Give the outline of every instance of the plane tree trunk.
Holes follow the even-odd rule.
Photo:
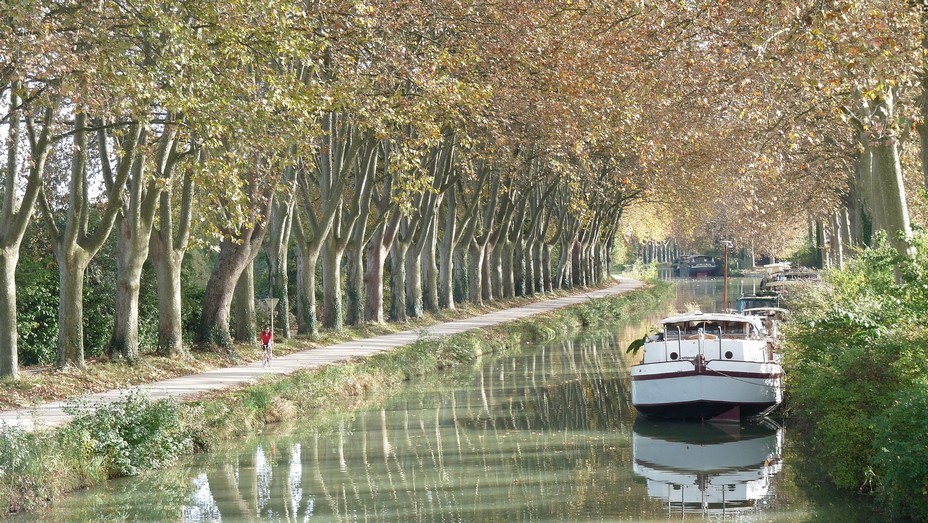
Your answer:
[[[181,201],[176,212],[177,224],[175,228],[175,211],[173,207],[173,191],[177,184],[161,192],[160,196],[159,213],[160,224],[153,229],[150,239],[150,256],[156,272],[159,317],[158,328],[158,354],[170,356],[183,356],[187,354],[183,342],[182,299],[181,271],[184,258],[188,247],[192,212],[194,183],[192,169],[186,169],[180,185]]]
[[[346,278],[346,322],[350,325],[356,325],[364,321],[365,300],[364,267],[364,246],[373,239],[368,234],[368,220],[370,213],[374,187],[379,164],[380,141],[369,137],[364,144],[362,171],[363,176],[356,185],[356,193],[359,197],[357,204],[356,219],[349,238],[348,257],[348,264]]]
[[[247,192],[252,208],[245,226],[238,230],[224,230],[215,265],[205,288],[203,305],[197,341],[225,348],[231,348],[230,313],[235,288],[243,271],[251,264],[260,251],[267,229],[267,218],[274,200],[275,186],[264,180],[259,180],[257,173],[252,173],[248,181]]]
[[[342,259],[349,244],[353,239],[358,243],[363,242],[367,218],[377,166],[378,150],[378,141],[372,137],[361,138],[354,136],[355,132],[347,132],[346,143],[341,146],[346,152],[343,159],[336,164],[338,172],[345,178],[346,189],[339,210],[336,214],[331,233],[324,244],[323,255],[323,323],[327,328],[342,329],[345,322],[345,310],[342,289]],[[357,302],[349,305],[357,310]],[[356,235],[356,228],[360,229]]]
[[[145,154],[138,154],[130,170],[130,176],[127,182],[129,197],[124,202],[122,212],[116,222],[117,237],[116,252],[116,309],[113,334],[107,350],[110,360],[123,360],[133,361],[139,359],[139,295],[143,266],[149,255],[150,241],[161,191],[157,178],[163,178],[166,171],[173,171],[173,164],[175,160],[176,130],[174,125],[168,125],[159,140],[157,159],[159,176],[147,176]],[[105,171],[109,169],[109,156],[106,145],[108,137],[100,130],[98,142]],[[138,139],[143,147],[146,141],[147,132],[143,128]]]
[[[253,345],[257,343],[257,335],[254,278],[254,265],[253,261],[246,264],[234,288],[232,306],[234,313],[232,317],[232,332],[235,341]]]
[[[0,378],[18,379],[18,340],[15,272],[18,264],[21,243],[34,210],[40,192],[47,159],[52,147],[51,132],[52,122],[57,109],[57,101],[41,110],[41,119],[35,118],[22,106],[22,101],[17,94],[21,87],[17,81],[10,84],[10,118],[8,123],[6,170],[2,188],[0,210]],[[19,183],[21,127],[21,120],[25,120],[29,138],[29,161],[24,190],[20,193]],[[37,134],[35,124],[41,125]]]
[[[102,246],[112,230],[118,212],[121,206],[120,196],[127,182],[130,169],[136,158],[141,127],[138,123],[129,124],[126,135],[121,144],[123,151],[113,178],[105,179],[107,188],[107,200],[94,231],[89,233],[90,201],[88,194],[88,170],[87,165],[90,131],[86,114],[79,112],[74,116],[73,135],[73,148],[69,184],[67,212],[61,228],[46,197],[42,195],[40,202],[59,268],[60,287],[59,322],[59,338],[57,363],[59,367],[73,366],[81,369],[85,368],[83,334],[83,281],[87,266]]]
[[[295,196],[294,191],[290,190],[285,198],[277,198],[271,212],[270,224],[267,235],[268,239],[265,249],[268,263],[268,297],[277,299],[275,326],[275,335],[283,339],[292,337],[290,319],[288,259],[295,203]],[[294,176],[292,169],[288,169],[284,180],[293,180]]]

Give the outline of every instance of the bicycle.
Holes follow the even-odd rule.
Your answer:
[[[271,342],[263,344],[263,354],[262,358],[263,360],[263,366],[268,366],[272,359],[272,349]]]

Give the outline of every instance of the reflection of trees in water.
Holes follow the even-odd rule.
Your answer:
[[[494,359],[478,371],[470,387],[452,390],[414,389],[378,410],[356,412],[339,420],[334,430],[264,440],[259,446],[243,449],[234,459],[206,473],[213,504],[223,519],[260,519],[293,520],[315,515],[340,521],[365,519],[497,521],[575,518],[622,513],[639,515],[650,503],[630,477],[630,420],[632,415],[623,354],[616,341],[625,333],[614,332],[551,344],[527,356]]]
[[[696,303],[703,312],[716,312],[722,310],[723,292],[723,278],[713,278],[711,279],[679,279],[675,281],[676,299],[675,298],[676,308],[682,310],[687,304]],[[735,300],[742,295],[756,294],[760,279],[755,277],[746,277],[744,278],[729,278],[729,305],[733,306]]]
[[[524,355],[493,358],[469,375],[442,374],[443,387],[428,383],[414,385],[377,408],[315,418],[302,428],[283,436],[265,436],[240,444],[230,452],[199,457],[208,464],[157,472],[145,478],[133,478],[58,504],[57,511],[41,514],[43,520],[271,521],[369,521],[517,521],[666,518],[663,500],[648,498],[644,480],[632,474],[632,408],[630,404],[625,347],[653,324],[649,321],[525,351]],[[806,492],[781,478],[757,512],[802,513],[808,505]]]

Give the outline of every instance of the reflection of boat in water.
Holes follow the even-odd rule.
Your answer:
[[[754,508],[755,504],[769,493],[772,477],[781,470],[782,429],[768,422],[738,426],[680,422],[656,422],[640,417],[635,424],[633,434],[633,473],[646,479],[649,496],[666,500],[668,511],[695,512],[714,515],[732,513]]]
[[[719,417],[733,419],[763,414],[773,409],[782,401],[781,367],[769,341],[761,318],[736,314],[704,314],[699,312],[665,318],[661,323],[661,332],[643,343],[644,355],[640,363],[631,367],[632,403],[640,413],[651,416],[690,419],[710,419]]]

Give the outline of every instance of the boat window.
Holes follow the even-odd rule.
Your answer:
[[[664,339],[668,340],[687,339],[694,339],[698,337],[701,329],[704,335],[721,336],[726,338],[745,339],[756,339],[759,335],[757,328],[749,322],[739,321],[717,321],[696,320],[676,323],[665,324]]]

